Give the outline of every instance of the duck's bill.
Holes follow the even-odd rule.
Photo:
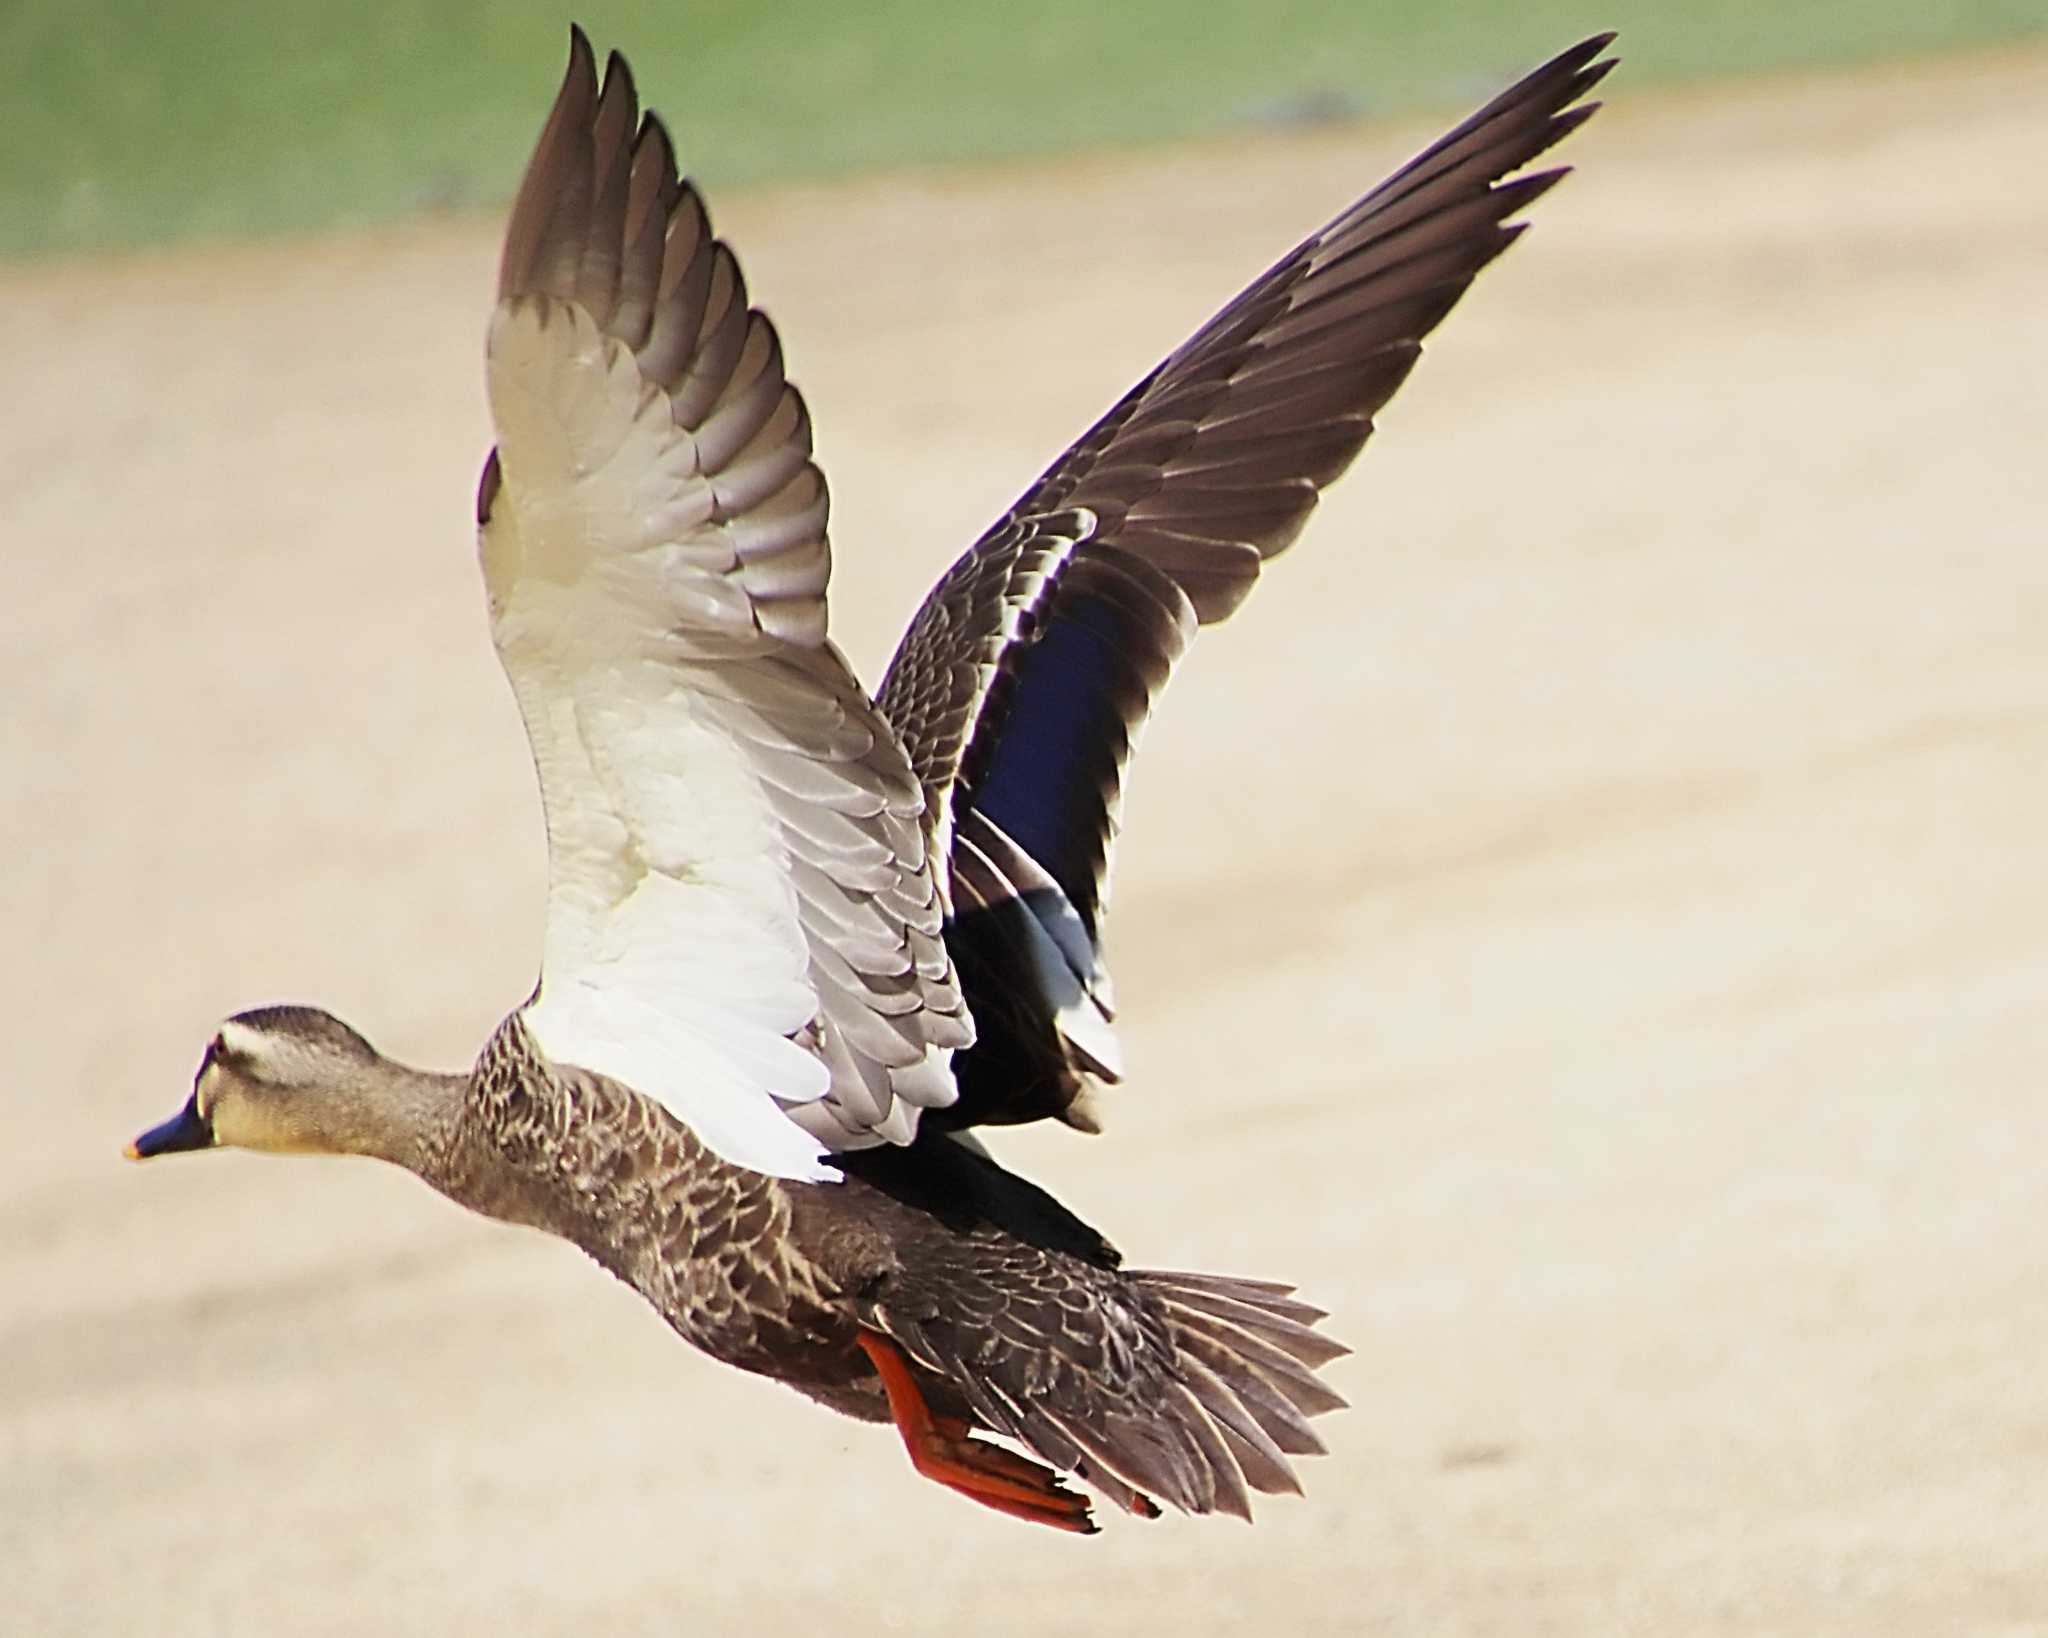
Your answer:
[[[198,1110],[196,1094],[178,1113],[168,1120],[142,1133],[127,1146],[125,1153],[130,1160],[141,1160],[169,1153],[210,1148],[215,1141],[210,1124]]]

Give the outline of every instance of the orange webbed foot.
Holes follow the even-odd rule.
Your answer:
[[[880,1375],[897,1426],[915,1471],[981,1504],[1009,1516],[1084,1535],[1098,1532],[1087,1499],[1064,1485],[1054,1470],[971,1432],[963,1422],[931,1413],[901,1351],[886,1337],[863,1331],[857,1341]]]

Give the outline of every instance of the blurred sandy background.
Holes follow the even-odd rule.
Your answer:
[[[1357,1350],[1306,1501],[1268,1504],[1257,1524],[1117,1521],[1088,1544],[1012,1525],[913,1478],[894,1439],[701,1360],[569,1248],[470,1218],[379,1167],[213,1155],[126,1168],[119,1145],[178,1104],[214,1020],[266,1000],[321,1001],[399,1056],[455,1067],[526,988],[537,960],[544,860],[523,741],[485,635],[468,519],[486,433],[478,369],[496,220],[0,270],[0,446],[10,587],[0,609],[7,1040],[0,1193],[0,1628],[25,1633],[1144,1633],[2048,1633],[2048,189],[2048,49],[2013,48],[1923,64],[1636,97],[1623,73],[1528,237],[1453,316],[1355,471],[1235,623],[1203,640],[1147,739],[1129,809],[1111,934],[1133,1072],[1099,1141],[1046,1133],[998,1144],[1145,1262],[1297,1278]],[[810,399],[836,497],[836,628],[871,680],[922,588],[1054,451],[1242,281],[1434,132],[1436,121],[713,199]]]

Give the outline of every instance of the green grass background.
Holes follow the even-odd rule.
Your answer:
[[[823,174],[870,166],[957,161],[1260,127],[1293,111],[1363,114],[1468,101],[1570,40],[1603,27],[1621,28],[1631,90],[1664,79],[1891,56],[2048,30],[2048,0],[1173,0],[870,0],[569,0],[600,48],[624,47],[697,173],[712,182]],[[8,81],[0,137],[0,255],[291,230],[490,204],[507,197],[559,73],[567,27],[561,0],[0,0],[0,58]]]

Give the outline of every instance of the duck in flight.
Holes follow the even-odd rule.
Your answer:
[[[1249,1512],[1249,1492],[1298,1492],[1292,1458],[1324,1449],[1309,1420],[1343,1404],[1316,1373],[1343,1350],[1284,1284],[1128,1268],[1105,1238],[989,1156],[973,1129],[1050,1119],[1093,1131],[1096,1089],[1120,1076],[1101,935],[1115,811],[1134,732],[1199,627],[1229,616],[1362,445],[1432,329],[1522,228],[1510,220],[1565,173],[1524,169],[1591,115],[1610,35],[1586,40],[1528,75],[1285,255],[1119,401],[938,581],[871,698],[827,635],[827,490],[779,341],[616,52],[600,80],[587,38],[573,30],[568,70],[512,209],[486,349],[496,441],[478,491],[479,550],[494,640],[528,731],[546,812],[550,889],[539,984],[459,1075],[404,1067],[322,1010],[268,1006],[220,1025],[181,1112],[133,1141],[131,1158],[214,1147],[369,1155],[404,1166],[465,1207],[564,1236],[642,1294],[689,1343],[861,1419],[894,1422],[919,1472],[1001,1513],[1075,1532],[1095,1529],[1084,1486],[1135,1514]]]

